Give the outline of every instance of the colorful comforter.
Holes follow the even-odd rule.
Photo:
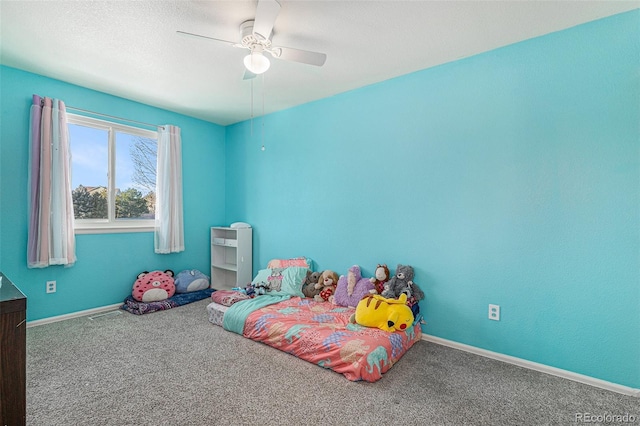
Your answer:
[[[245,315],[243,336],[253,340],[259,341],[310,362],[342,374],[348,379],[354,381],[361,380],[372,382],[379,380],[422,335],[419,323],[404,331],[391,333],[375,328],[369,328],[350,323],[349,319],[355,310],[351,308],[337,306],[326,302],[317,302],[307,298],[293,297],[281,302],[260,307]],[[225,313],[225,323],[233,318],[226,318],[230,310]],[[241,305],[250,301],[243,301],[234,305]]]

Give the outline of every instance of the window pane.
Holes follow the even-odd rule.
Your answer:
[[[93,118],[67,114],[72,156],[72,180],[75,217],[80,220],[76,220],[76,232],[97,231],[101,233],[105,230],[113,228],[116,233],[122,229],[140,229],[142,233],[150,230],[155,216],[155,194],[157,143],[157,132],[127,126]]]
[[[156,174],[157,140],[116,131],[116,219],[153,219],[155,215],[155,196]]]
[[[74,124],[68,124],[70,145],[72,154],[72,194],[74,209],[74,215],[76,219],[108,219],[107,202],[107,177],[108,155],[108,131]]]

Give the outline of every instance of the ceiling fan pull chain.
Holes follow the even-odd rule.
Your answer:
[[[253,100],[254,91],[253,82],[253,78],[251,81],[251,86],[250,105],[250,135],[252,138],[253,134],[253,116],[254,116],[253,112],[254,98]]]
[[[264,105],[265,93],[265,81],[264,74],[262,74],[262,146],[260,150],[265,151],[264,139],[265,133],[265,123],[264,119],[265,111]]]

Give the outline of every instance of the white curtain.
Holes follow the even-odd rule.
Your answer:
[[[71,158],[65,104],[59,100],[33,95],[30,116],[29,147],[30,154],[29,175],[29,219],[27,261],[29,268],[42,268],[52,265],[64,265],[71,266],[76,262],[75,249],[74,220],[71,181]]]
[[[182,177],[182,162],[180,128],[172,125],[166,125],[158,129],[157,173],[156,180],[156,208],[155,231],[155,253],[164,254],[184,251],[183,212]]]

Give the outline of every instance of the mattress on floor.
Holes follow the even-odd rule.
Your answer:
[[[336,306],[328,302],[317,302],[309,298],[291,297],[290,299],[259,307],[251,311],[245,318],[241,334],[245,337],[263,343],[307,361],[342,374],[348,379],[354,381],[361,380],[372,382],[379,380],[422,336],[419,321],[403,331],[389,332],[376,328],[371,328],[351,323],[351,317],[355,312],[354,308]],[[223,326],[227,331],[239,332],[228,327],[229,323],[236,324],[235,317],[245,315],[247,304],[253,305],[257,299],[270,296],[259,296],[249,301],[240,301],[229,308],[213,303],[208,305],[211,322]]]
[[[221,327],[223,326],[223,320],[224,314],[230,307],[219,304],[214,301],[207,306],[207,310],[209,317],[210,322]]]

